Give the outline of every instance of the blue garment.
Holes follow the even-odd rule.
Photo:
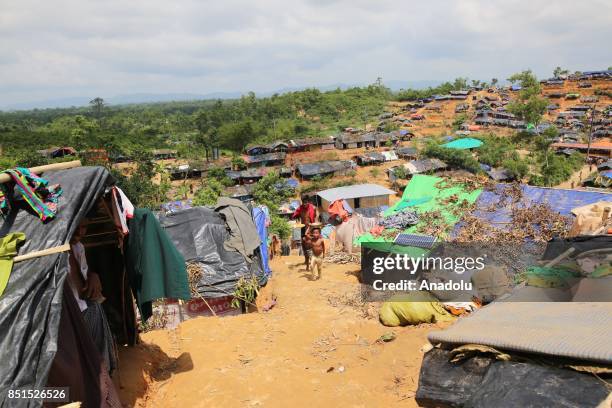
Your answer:
[[[331,234],[334,230],[335,228],[331,225],[327,225],[321,229],[321,234],[325,239],[329,239],[329,238]]]
[[[256,229],[261,241],[260,248],[261,260],[263,269],[266,277],[270,276],[272,272],[269,265],[269,257],[267,239],[268,232],[266,224],[266,220],[268,217],[266,213],[267,208],[263,209],[260,207],[255,207],[252,214]]]

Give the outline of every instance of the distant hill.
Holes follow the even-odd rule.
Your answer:
[[[247,93],[248,91],[243,92],[235,91],[233,92],[219,92],[203,94],[187,93],[140,93],[126,94],[109,97],[102,96],[108,104],[118,105],[178,101],[200,100],[213,99],[235,99]],[[0,106],[0,110],[6,111],[55,108],[65,108],[86,106],[93,97],[77,96],[71,97],[53,99],[19,103]],[[410,88],[417,89],[423,89],[432,86],[437,86],[444,81],[430,80],[413,81],[391,80],[385,81],[385,85],[394,91]],[[290,92],[299,91],[309,87],[290,87],[268,92],[258,92],[257,96],[263,97]],[[323,86],[317,86],[322,91],[327,91],[339,88],[344,89],[357,86],[365,86],[365,84],[347,84],[340,83]]]

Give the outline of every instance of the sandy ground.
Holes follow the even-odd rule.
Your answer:
[[[597,167],[589,165],[583,165],[582,168],[573,173],[570,178],[566,181],[556,186],[558,188],[564,188],[568,189],[577,188],[581,186],[582,181],[586,180],[594,170],[595,172]]]
[[[303,258],[293,256],[276,259],[272,262],[274,276],[261,295],[261,304],[276,296],[277,303],[270,311],[222,318],[199,318],[185,322],[175,331],[153,331],[143,335],[144,345],[121,351],[120,393],[125,406],[158,407],[179,406],[222,407],[276,407],[293,405],[306,406],[312,405],[327,406],[334,404],[357,407],[386,406],[417,406],[414,398],[426,335],[436,325],[423,325],[415,327],[387,328],[378,322],[376,305],[363,304],[358,297],[357,265],[326,265],[322,280],[312,281],[300,263]],[[382,335],[391,331],[398,336],[393,342],[379,344],[375,341]]]

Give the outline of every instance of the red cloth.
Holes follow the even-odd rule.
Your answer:
[[[383,226],[378,225],[374,227],[370,230],[370,233],[374,236],[378,236],[383,232],[384,228]]]
[[[347,211],[345,209],[343,205],[343,200],[336,200],[328,207],[328,211],[327,211],[330,216],[336,216],[336,215],[341,217],[343,221],[347,220],[349,215]]]
[[[302,212],[303,211],[307,211],[310,221],[310,223],[314,223],[315,219],[315,207],[311,204],[309,203],[305,205],[304,204],[300,205],[294,213],[293,212],[292,218],[296,218],[300,216]]]

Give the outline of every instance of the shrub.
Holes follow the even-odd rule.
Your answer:
[[[224,188],[223,184],[217,180],[213,178],[208,179],[206,184],[196,191],[193,201],[193,206],[214,206],[216,203]]]
[[[440,159],[452,167],[464,169],[473,173],[478,173],[482,172],[478,162],[468,151],[455,149],[451,149],[439,146],[433,143],[429,143],[423,151],[423,154],[427,157]]]
[[[291,227],[287,221],[283,218],[277,215],[273,214],[271,217],[271,223],[269,229],[270,234],[275,234],[282,240],[288,239],[291,235]]]

